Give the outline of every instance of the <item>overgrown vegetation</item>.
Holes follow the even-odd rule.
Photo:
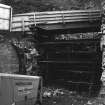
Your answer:
[[[14,11],[12,12],[17,13],[23,13],[27,12],[40,11],[46,11],[61,10],[71,10],[86,9],[100,9],[101,7],[101,1],[103,0],[8,0],[10,1],[6,0],[1,0],[1,2],[5,4],[10,5],[12,6]]]

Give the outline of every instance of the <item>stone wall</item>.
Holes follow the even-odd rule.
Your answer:
[[[19,64],[17,55],[15,50],[11,44],[7,42],[0,42],[0,72],[5,73],[15,73],[19,71]]]

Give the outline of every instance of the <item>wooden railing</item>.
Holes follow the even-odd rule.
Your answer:
[[[33,24],[37,25],[42,24],[60,24],[58,23],[62,24],[74,22],[92,21],[97,20],[101,20],[101,11],[99,10],[75,10],[71,11],[55,11],[39,12],[33,12],[29,13],[17,14],[13,15],[12,26],[12,31],[28,31],[29,29],[29,25]]]

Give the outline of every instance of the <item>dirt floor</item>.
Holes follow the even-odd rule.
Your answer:
[[[90,97],[87,92],[83,92],[80,94],[75,91],[70,91],[66,89],[62,88],[52,87],[44,87],[43,90],[43,100],[42,105],[105,105],[105,98],[99,97],[101,96],[94,97]]]

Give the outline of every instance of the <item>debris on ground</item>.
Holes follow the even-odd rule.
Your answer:
[[[56,97],[60,95],[64,95],[63,89],[60,89],[56,88],[58,89],[45,88],[45,92],[44,90],[43,95],[44,99],[46,97]]]
[[[88,97],[84,95],[84,92],[83,95],[79,95],[76,91],[71,91],[61,88],[44,87],[43,90],[43,105],[105,105],[103,99],[100,97]]]

